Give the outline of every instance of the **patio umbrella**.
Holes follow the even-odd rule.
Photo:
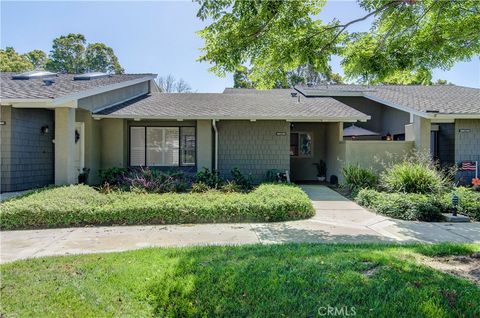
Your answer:
[[[379,134],[363,128],[355,126],[353,123],[352,125],[343,129],[343,136],[346,137],[369,136],[378,136]]]

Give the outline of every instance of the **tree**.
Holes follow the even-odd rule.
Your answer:
[[[176,80],[174,76],[170,74],[165,77],[162,76],[158,78],[157,82],[161,92],[168,93],[188,93],[192,91],[191,87],[190,86],[187,82],[182,79]]]
[[[109,72],[113,73],[120,74],[124,73],[124,69],[120,65],[118,59],[111,48],[102,43],[94,43],[88,45],[85,54],[85,61],[87,69],[101,72]]]
[[[86,39],[84,35],[71,33],[65,36],[61,36],[53,40],[53,45],[46,66],[49,71],[68,73],[82,73],[87,71],[92,72],[112,72],[119,74],[124,72],[112,48],[109,47],[102,43],[98,43],[86,44]]]
[[[315,71],[313,67],[309,65],[304,65],[285,73],[285,77],[276,81],[272,88],[289,88],[301,84],[315,83],[316,84],[326,83],[331,84],[339,84],[343,83],[343,78],[338,74],[332,72],[330,68],[328,69],[327,73],[322,73]],[[244,66],[240,66],[234,73],[234,88],[256,88],[257,84],[249,79],[250,70]]]
[[[47,61],[47,57],[46,53],[41,50],[36,49],[25,54],[24,53],[24,58],[26,58],[32,65],[34,70],[35,69],[45,69]]]
[[[197,15],[200,19],[213,21],[199,33],[205,42],[199,60],[212,63],[211,71],[223,77],[227,72],[233,72],[240,66],[246,64],[252,66],[248,77],[260,88],[273,87],[285,79],[287,73],[303,65],[311,65],[315,71],[324,74],[328,71],[331,57],[338,54],[342,59],[342,66],[347,79],[373,83],[386,81],[398,77],[404,80],[409,76],[415,83],[421,76],[425,82],[434,68],[449,69],[456,61],[467,61],[480,53],[480,1],[474,0],[451,1],[423,0],[358,0],[359,4],[367,13],[346,23],[335,20],[325,23],[316,18],[323,8],[325,0],[298,1],[280,0],[274,1],[256,0],[196,0],[200,5]],[[369,19],[373,19],[370,32],[350,32],[351,25]]]
[[[20,72],[30,70],[34,68],[31,62],[23,56],[19,54],[11,47],[6,47],[6,50],[0,49],[0,71],[5,72]]]
[[[71,73],[83,73],[86,69],[85,56],[85,48],[86,40],[84,35],[71,33],[67,35],[58,37],[54,39],[52,49],[49,56],[49,60],[46,65],[48,70],[56,72]]]

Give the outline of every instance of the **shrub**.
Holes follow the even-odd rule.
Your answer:
[[[212,189],[205,184],[206,183],[200,182],[194,182],[196,183],[192,183],[191,190],[191,192],[197,193],[201,193],[206,192]]]
[[[465,215],[469,216],[473,220],[480,221],[480,192],[473,191],[472,189],[464,187],[458,187],[453,190],[453,193],[447,193],[443,195],[442,199],[446,212],[451,211],[452,207],[452,197],[454,192],[459,198],[458,212]]]
[[[384,170],[380,176],[380,184],[383,189],[389,192],[417,193],[422,194],[437,194],[446,189],[450,179],[454,173],[454,170],[440,170],[440,168],[431,158],[430,154],[419,152],[413,152],[404,157],[400,160],[391,160],[391,163],[384,165]]]
[[[242,192],[242,188],[234,181],[226,181],[225,184],[222,185],[221,190],[222,192],[229,193],[238,192]]]
[[[266,172],[266,181],[270,183],[282,183],[287,182],[287,179],[286,172],[282,170],[276,169],[271,169]]]
[[[98,174],[101,180],[101,185],[107,184],[111,186],[119,185],[121,183],[123,175],[127,173],[129,171],[125,168],[124,168],[115,167],[103,170],[99,170]]]
[[[375,188],[378,183],[378,177],[376,173],[372,169],[361,167],[358,165],[346,165],[342,170],[344,178],[344,183],[353,194],[355,194],[360,190],[366,188]]]
[[[379,213],[390,217],[407,220],[432,221],[440,221],[444,219],[442,213],[444,208],[440,200],[433,196],[419,194],[391,193],[381,192],[371,189],[361,189],[356,197],[356,202]]]
[[[196,173],[195,180],[196,182],[200,182],[205,184],[210,188],[216,189],[217,188],[221,185],[222,181],[220,177],[219,172],[215,170],[211,170],[211,171],[207,168],[203,168],[205,169]]]
[[[308,196],[298,187],[289,185],[271,184],[261,185],[250,193],[223,193],[219,191],[209,191],[205,193],[169,193],[163,194],[120,192],[116,191],[109,194],[103,194],[85,185],[69,186],[44,190],[18,199],[13,199],[1,204],[0,219],[0,229],[5,230],[33,228],[64,227],[74,226],[119,224],[123,225],[140,224],[169,224],[219,222],[243,222],[247,221],[264,222],[282,221],[306,218],[314,215],[314,210]]]
[[[141,191],[158,193],[173,192],[185,192],[190,186],[187,176],[181,171],[169,171],[165,172],[158,170],[147,168],[139,168],[141,169],[132,170],[127,174],[123,175],[120,185],[136,192],[143,192]]]
[[[231,176],[232,174],[234,184],[238,186],[241,190],[246,191],[250,191],[253,187],[252,180],[251,176],[245,177],[238,168],[233,168],[231,171]]]

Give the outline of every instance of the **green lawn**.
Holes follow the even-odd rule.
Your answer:
[[[149,249],[120,253],[44,258],[1,265],[1,312],[6,317],[149,317],[153,316],[182,317],[320,317],[327,306],[354,309],[358,317],[480,317],[480,288],[467,281],[418,264],[414,255],[443,255],[466,254],[480,250],[480,245],[366,245],[290,244],[284,245],[225,247],[201,247],[177,249]]]

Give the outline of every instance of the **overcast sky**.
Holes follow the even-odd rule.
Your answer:
[[[37,1],[33,2],[5,1],[1,0],[1,47],[12,46],[21,54],[34,49],[50,51],[52,40],[56,37],[70,33],[83,33],[89,42],[103,42],[113,48],[126,72],[131,73],[153,72],[162,75],[172,74],[178,78],[184,78],[197,92],[221,92],[224,88],[233,86],[233,80],[231,75],[224,78],[219,78],[208,72],[209,64],[196,62],[203,42],[195,33],[207,24],[196,18],[197,4],[189,1],[173,2],[120,2],[116,1],[102,2],[47,2]],[[442,78],[458,85],[480,88],[480,62],[478,57],[470,62],[458,63],[449,71],[434,70],[434,79]],[[354,1],[329,1],[320,16],[325,21],[329,21],[335,17],[341,21],[345,21],[362,16],[363,12]],[[360,23],[350,30],[368,30],[369,21]],[[335,58],[332,63],[335,72],[342,73],[339,64],[339,60]]]

